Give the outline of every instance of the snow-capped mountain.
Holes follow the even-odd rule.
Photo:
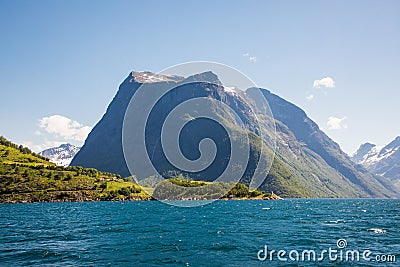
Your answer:
[[[47,157],[52,162],[60,166],[69,166],[73,158],[78,152],[80,149],[80,147],[75,146],[71,144],[63,144],[58,147],[50,148],[43,151],[38,154]]]
[[[377,146],[370,143],[366,143],[360,146],[356,153],[352,156],[353,161],[364,166],[370,171],[376,174],[381,175],[393,179],[400,179],[400,135],[393,141],[385,146]]]

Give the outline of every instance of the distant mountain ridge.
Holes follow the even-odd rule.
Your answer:
[[[397,181],[400,185],[400,135],[391,142],[385,146],[378,146],[374,144],[368,143],[362,144],[358,150],[353,154],[352,159],[355,162],[362,165],[367,169],[373,173],[389,178],[392,180]]]
[[[340,149],[339,145],[330,139],[306,114],[302,109],[265,89],[261,90],[268,102],[274,116],[263,112],[262,108],[257,106],[257,98],[254,94],[254,89],[250,88],[245,92],[236,89],[232,87],[226,87],[219,81],[218,76],[211,72],[202,73],[187,77],[155,75],[149,72],[132,72],[120,86],[118,91],[103,117],[91,131],[82,148],[73,159],[71,165],[90,167],[126,176],[131,175],[126,165],[122,149],[122,126],[125,112],[132,97],[140,86],[146,85],[146,90],[154,90],[172,83],[181,88],[165,95],[155,113],[151,118],[155,122],[149,124],[151,129],[145,134],[149,144],[148,151],[155,151],[154,163],[165,170],[174,170],[165,160],[161,148],[157,143],[159,139],[160,126],[166,114],[175,106],[185,100],[194,97],[206,97],[215,99],[224,103],[231,107],[244,123],[247,130],[255,141],[258,137],[258,131],[268,132],[272,122],[276,124],[276,154],[270,171],[260,189],[266,191],[275,192],[284,197],[399,197],[399,191],[386,179],[372,174],[362,167],[352,162],[350,158]],[[193,140],[201,140],[200,136],[205,133],[215,134],[207,125],[193,126],[193,133],[182,139],[182,150],[187,150],[189,155],[193,149],[188,149],[197,143]],[[242,182],[246,183],[246,177],[250,176],[259,148],[256,144],[251,151],[249,167]],[[262,124],[260,130],[255,123],[253,114],[249,112],[249,105],[253,105]],[[179,86],[185,81],[194,81],[193,85],[187,85]],[[205,78],[212,83],[194,83]],[[215,168],[207,174],[216,173],[219,168]],[[224,143],[220,142],[216,144],[224,149]],[[268,150],[272,152],[274,148],[266,144]],[[211,106],[214,111],[218,114],[218,108]],[[221,153],[228,152],[222,148]],[[224,165],[223,159],[219,165]]]
[[[69,166],[73,158],[78,152],[81,148],[68,143],[67,144],[63,144],[57,147],[50,148],[42,151],[38,154],[47,158],[52,162],[60,166]]]

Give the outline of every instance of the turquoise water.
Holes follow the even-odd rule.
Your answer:
[[[296,261],[296,253],[292,254],[294,261],[288,258],[288,254],[292,249],[301,254],[303,250],[315,250],[317,254],[330,248],[340,251],[337,245],[338,239],[346,239],[347,247],[341,249],[344,253],[348,250],[371,251],[369,259],[375,260],[376,255],[396,255],[396,262],[392,263],[360,260],[359,261],[331,260],[326,256],[323,260],[322,266],[400,266],[400,200],[381,200],[297,199],[280,201],[217,201],[208,205],[192,208],[183,208],[172,206],[155,201],[147,202],[104,202],[70,203],[8,204],[0,205],[0,266],[18,266],[31,265],[54,266],[154,266],[162,265],[177,266],[310,266],[318,264],[312,260]],[[256,255],[262,250],[260,257],[264,256],[265,245],[268,253],[272,250],[285,250],[287,262],[280,261],[275,254],[271,260],[260,261]]]

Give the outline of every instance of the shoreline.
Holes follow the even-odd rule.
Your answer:
[[[150,201],[185,201],[183,202],[190,201],[244,201],[261,200],[265,201],[274,200],[283,200],[285,199],[280,197],[276,195],[275,196],[277,197],[271,197],[273,198],[268,197],[242,198],[230,198],[208,199],[166,199],[160,200],[152,198],[150,199],[125,199],[115,200],[117,199],[111,200],[93,200],[89,199],[79,200],[67,200],[33,201],[10,201],[0,202],[0,206],[2,204],[26,204],[49,203],[73,203],[96,202],[132,202],[141,201],[145,202]]]
[[[253,201],[257,200],[264,201],[268,201],[293,199],[298,200],[296,199],[313,200],[400,200],[400,198],[334,198],[330,197],[324,198],[319,197],[319,198],[300,197],[298,198],[275,199],[259,198],[223,198],[217,199],[212,201]],[[140,202],[157,201],[161,201],[156,199],[128,199],[130,200],[124,199],[126,200],[92,200],[70,201],[60,201],[56,200],[52,201],[36,201],[32,202],[24,201],[14,201],[0,202],[0,205],[7,204],[27,204],[50,203],[76,203],[99,202]],[[212,200],[161,200],[164,201],[184,201],[182,202],[191,201],[210,201]]]

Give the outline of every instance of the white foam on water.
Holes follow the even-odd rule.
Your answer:
[[[388,232],[384,229],[378,228],[371,228],[367,230],[370,231],[371,231],[375,233],[382,234]]]

